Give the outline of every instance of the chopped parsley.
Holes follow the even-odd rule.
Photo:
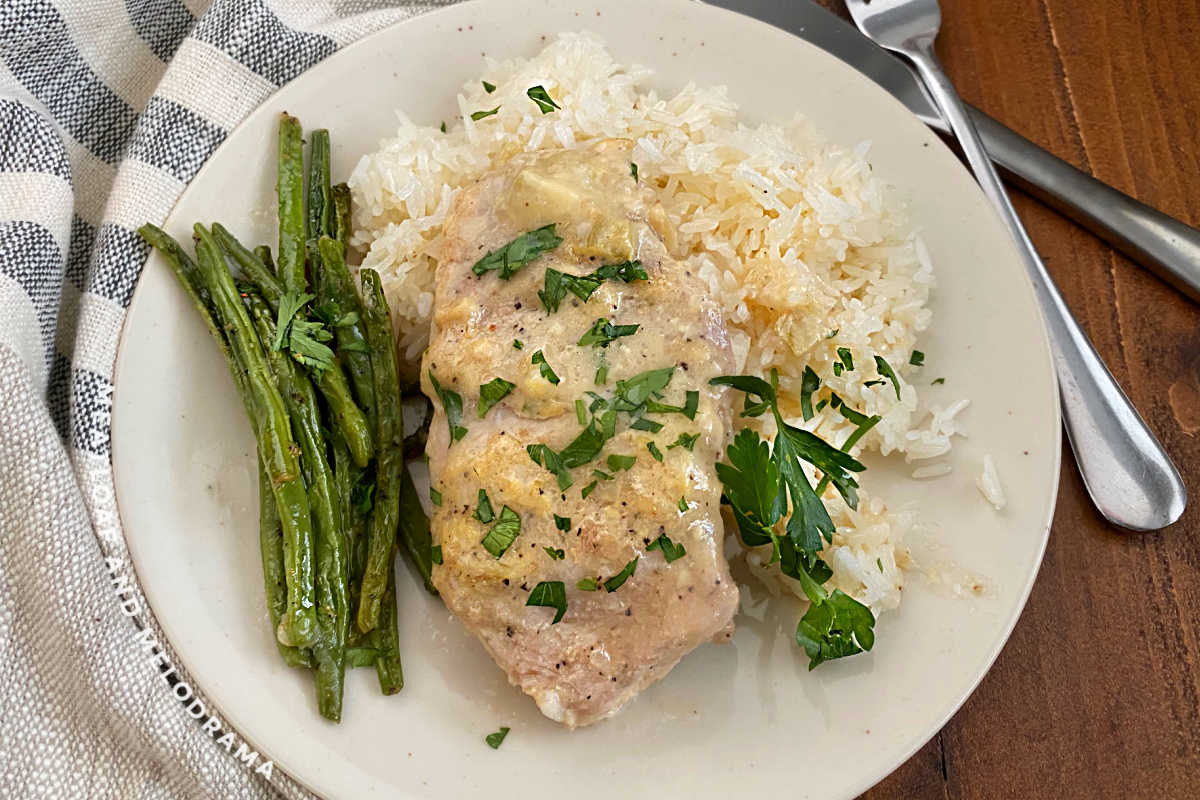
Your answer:
[[[446,124],[443,120],[440,125],[440,130],[443,134],[447,132],[447,128]]]
[[[566,517],[562,517],[556,514],[553,515],[556,528],[560,531],[566,532],[570,530],[572,522],[570,518]]]
[[[876,564],[879,572],[882,573],[884,572],[884,568],[882,564],[881,558],[876,558]]]
[[[663,424],[656,422],[645,417],[640,417],[631,424],[632,429],[654,433],[658,432],[664,427]]]
[[[819,413],[821,411],[829,404],[829,399],[825,398],[820,400],[815,407],[815,411]]]
[[[686,548],[681,544],[675,544],[664,532],[646,548],[647,552],[655,550],[661,550],[665,559],[668,564],[686,555]]]
[[[564,466],[570,468],[581,466],[593,460],[601,451],[605,443],[615,435],[616,412],[610,409],[598,416],[594,416],[580,434],[565,447],[559,454]]]
[[[296,361],[320,374],[335,364],[333,350],[323,343],[332,340],[332,334],[322,322],[306,320],[303,314],[303,307],[314,299],[314,295],[288,291],[280,298],[276,324],[276,336],[271,348],[276,351],[287,350]]]
[[[675,366],[645,371],[625,380],[618,381],[616,385],[617,402],[616,406],[617,410],[625,411],[632,414],[642,409],[652,396],[659,396],[669,383],[675,370]]]
[[[802,414],[805,421],[811,420],[814,415],[812,405],[812,396],[820,388],[820,380],[816,372],[806,365],[802,378],[800,398]],[[747,401],[749,401],[749,396],[746,397]]]
[[[489,734],[485,737],[485,741],[490,748],[494,749],[498,749],[511,729],[508,727],[501,727],[496,733]]]
[[[538,85],[528,89],[526,93],[529,98],[535,102],[543,114],[547,114],[561,107],[556,103],[543,86]]]
[[[838,362],[834,362],[833,367],[833,373],[835,377],[842,375],[844,369],[843,365],[840,361]]]
[[[836,337],[841,329],[834,329],[828,333],[825,337],[826,340],[832,339]]]
[[[581,426],[586,424],[588,419],[587,412],[587,408],[582,398],[577,398],[575,402],[575,407],[577,420]]]
[[[612,475],[605,472],[599,469],[593,469],[592,473],[594,477],[600,480],[605,481],[609,481],[613,480]]]
[[[931,382],[931,385],[941,385],[945,383],[945,377],[939,377]]]
[[[540,376],[552,384],[557,385],[560,381],[560,379],[547,362],[542,351],[538,349],[531,358],[531,364],[540,366]]]
[[[810,432],[786,424],[778,410],[774,371],[771,382],[752,376],[722,376],[711,383],[731,386],[770,406],[778,432],[773,443],[764,440],[749,427],[739,432],[727,449],[728,462],[715,465],[744,543],[749,547],[772,545],[772,562],[778,562],[783,574],[798,581],[811,606],[797,625],[796,640],[810,658],[810,670],[825,661],[872,649],[874,618],[869,608],[837,589],[828,593],[823,585],[832,577],[832,571],[819,555],[826,542],[832,542],[834,526],[818,493],[810,484],[801,462],[809,463],[825,474],[818,489],[827,481],[833,484],[851,508],[857,508],[858,501],[853,473],[863,471],[863,465]],[[776,526],[791,507],[784,534],[775,531]],[[857,415],[839,401],[839,408]]]
[[[490,110],[481,110],[470,113],[470,117],[474,122],[497,114],[500,108],[500,105]]]
[[[473,265],[472,270],[475,275],[481,276],[490,271],[498,270],[500,279],[508,280],[518,271],[544,253],[554,249],[563,241],[556,233],[556,224],[552,224],[523,233],[501,247],[488,253]]]
[[[630,577],[634,574],[640,557],[636,556],[631,560],[625,566],[619,573],[604,581],[603,585],[606,591],[610,593],[615,591],[621,587],[626,581]]]
[[[630,469],[636,461],[636,456],[630,456],[614,454],[610,454],[606,459],[606,463],[610,470],[616,472]]]
[[[531,592],[526,602],[525,606],[536,606],[554,608],[556,612],[551,624],[557,624],[564,616],[567,606],[564,583],[560,581],[542,581],[537,584]]]
[[[547,445],[539,443],[528,445],[526,449],[531,459],[537,464],[545,468],[556,475],[559,490],[564,491],[574,483],[567,468],[559,454]]]
[[[454,391],[442,387],[431,370],[428,374],[432,385],[442,404],[446,415],[451,444],[463,438],[467,434],[467,429],[461,425],[463,409],[463,403],[461,395]]]
[[[894,371],[885,359],[881,356],[875,354],[874,358],[879,374],[889,380],[893,385],[897,400],[901,400],[901,389],[899,379]]]
[[[677,447],[682,447],[690,452],[693,451],[694,446],[700,435],[699,433],[695,433],[691,434],[681,433],[673,443],[668,445],[668,449],[673,449]]]
[[[435,545],[430,548],[431,563],[439,565],[443,564],[443,557],[441,545]]]
[[[477,406],[478,416],[481,420],[493,406],[505,397],[515,388],[515,384],[498,377],[479,387],[479,398]]]
[[[847,438],[841,449],[847,452],[872,428],[883,418],[879,415],[867,416],[851,408],[838,398],[839,402],[836,407],[840,414],[846,419],[859,427]]]
[[[918,367],[923,366],[925,355],[922,351],[914,350],[910,357],[909,364]]]
[[[518,514],[505,505],[502,509],[496,523],[486,534],[481,543],[488,552],[498,559],[507,551],[520,533],[521,527],[521,520]]]
[[[619,280],[627,284],[639,280],[648,280],[648,276],[640,261],[635,260],[603,265],[588,275],[578,276],[568,274],[552,268],[547,268],[544,277],[544,288],[538,291],[538,296],[547,312],[556,312],[568,291],[581,301],[586,303],[603,282]]]
[[[698,408],[699,392],[695,390],[688,390],[685,395],[685,403],[681,406],[675,406],[662,403],[652,399],[646,401],[646,411],[652,413],[681,413],[690,420],[694,420],[696,412]]]
[[[596,320],[590,329],[584,333],[577,343],[578,346],[593,346],[606,347],[618,338],[633,335],[639,328],[638,324],[626,325],[613,325],[607,319],[602,317]]]
[[[443,498],[442,493],[431,485],[429,491],[430,500],[433,505],[440,507],[443,502]]]
[[[513,348],[517,350],[523,350],[524,344],[520,339],[513,339]]]
[[[581,490],[581,499],[585,499],[595,490],[598,485],[598,481],[593,481]]]
[[[544,546],[543,549],[552,560],[563,560],[565,557],[565,551],[560,548],[555,548],[548,546]]]
[[[589,578],[580,579],[576,584],[576,589],[582,591],[597,591],[600,589],[600,585],[595,578]]]
[[[630,162],[630,170],[632,178],[636,181],[638,181],[638,165],[634,162]]]
[[[494,521],[495,515],[487,493],[485,489],[479,488],[477,498],[477,506],[473,514],[473,518],[482,523],[486,524]]]
[[[486,93],[490,94],[494,92],[496,88],[496,86],[485,80],[486,81],[481,81],[482,86]]]
[[[678,502],[677,507],[681,513],[685,513],[689,510],[689,506],[687,502],[685,497],[681,496]]]
[[[608,364],[602,361],[595,374],[594,381],[595,385],[605,385],[607,381],[608,371]]]
[[[663,455],[662,453],[654,441],[648,441],[646,446],[652,457],[660,463],[663,461]]]
[[[854,371],[854,364],[851,351],[847,348],[843,347],[838,347],[837,351],[840,361],[844,366],[847,371]]]

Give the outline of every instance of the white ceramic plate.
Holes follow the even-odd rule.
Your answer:
[[[732,646],[705,645],[611,721],[570,733],[541,717],[436,601],[401,574],[401,634],[407,686],[397,697],[380,697],[372,671],[358,669],[348,681],[344,721],[339,727],[317,716],[310,677],[282,666],[273,646],[264,606],[256,533],[257,498],[252,435],[221,358],[164,262],[150,258],[126,322],[117,366],[113,434],[117,496],[130,550],[145,594],[181,659],[227,720],[276,764],[327,797],[613,797],[730,797],[771,790],[793,797],[851,797],[885,776],[939,729],[983,676],[1014,625],[1040,563],[1056,492],[1060,447],[1056,389],[1042,324],[1014,249],[964,169],[943,145],[891,97],[841,62],[792,36],[747,18],[684,0],[498,0],[460,4],[393,27],[336,54],[284,88],[234,132],[194,180],[167,221],[167,230],[186,241],[192,221],[220,220],[248,242],[272,241],[275,113],[285,109],[332,131],[334,175],[346,176],[358,157],[395,129],[394,107],[428,123],[453,118],[458,85],[482,72],[481,56],[531,55],[556,31],[588,29],[601,33],[619,61],[649,64],[664,92],[687,83],[725,84],[750,120],[778,119],[800,110],[837,142],[871,140],[874,169],[907,193],[938,270],[934,329],[920,341],[930,375],[945,375],[944,398],[969,396],[969,437],[956,445],[951,475],[929,482],[911,481],[903,463],[887,463],[868,472],[865,484],[895,503],[914,501],[959,565],[987,578],[987,596],[965,599],[912,578],[901,611],[881,617],[874,652],[806,671],[807,660],[791,639],[798,611],[783,601],[754,616],[742,615]],[[973,485],[985,453],[993,455],[1010,501],[1000,514],[986,504]],[[499,752],[486,748],[482,737],[503,724],[513,729]]]

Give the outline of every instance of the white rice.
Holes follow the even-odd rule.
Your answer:
[[[984,497],[996,510],[1002,510],[1006,504],[1006,497],[1000,482],[999,476],[991,455],[985,455],[983,459],[982,470],[976,482],[977,486]]]
[[[417,125],[400,113],[397,133],[360,161],[352,176],[356,246],[363,254],[363,264],[379,270],[398,327],[403,355],[415,364],[428,341],[434,271],[444,223],[458,190],[520,151],[569,147],[608,137],[631,138],[641,180],[655,188],[678,237],[667,245],[702,277],[723,307],[740,373],[763,375],[777,368],[786,411],[802,425],[838,446],[856,427],[828,406],[806,423],[799,420],[799,384],[806,364],[853,409],[883,419],[855,448],[902,454],[912,462],[947,454],[966,400],[944,408],[923,406],[909,361],[919,333],[931,323],[926,304],[935,281],[929,254],[908,223],[902,202],[870,170],[868,141],[850,149],[825,141],[803,117],[751,127],[738,121],[737,108],[724,89],[687,86],[672,96],[660,96],[650,85],[650,70],[616,64],[598,37],[563,33],[534,58],[485,62],[481,77],[498,87],[489,95],[478,80],[463,85],[457,101],[461,116],[443,133],[437,127]],[[826,557],[834,571],[834,584],[880,611],[898,605],[906,557],[902,540],[913,519],[864,494],[858,511],[851,511],[831,491],[827,496],[838,531]],[[542,84],[563,108],[544,116],[524,92]],[[876,373],[874,356],[882,356],[902,378],[900,395]],[[856,369],[833,375],[838,347],[850,350]],[[473,122],[470,113],[500,106],[498,114]],[[762,560],[750,553],[752,568]]]

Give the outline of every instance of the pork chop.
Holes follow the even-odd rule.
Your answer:
[[[513,684],[531,696],[546,716],[572,728],[608,718],[700,644],[731,637],[738,593],[722,551],[721,490],[713,465],[725,445],[730,422],[726,399],[708,380],[733,370],[733,357],[721,316],[704,283],[670,255],[662,240],[673,236],[650,192],[632,173],[629,141],[607,140],[588,147],[520,156],[461,192],[444,229],[444,243],[437,271],[432,335],[422,368],[423,389],[436,406],[427,447],[432,484],[442,497],[432,516],[433,542],[442,551],[432,579],[450,611],[477,636]],[[555,310],[546,270],[593,277],[601,266],[599,286],[564,292]],[[551,248],[522,266],[502,259],[504,245],[519,239]],[[499,377],[513,386],[479,418],[481,388]],[[563,591],[566,612],[526,603],[556,597],[556,586]],[[455,395],[462,399],[461,421],[446,417]],[[492,512],[479,507],[482,489]],[[487,271],[472,270],[487,255]],[[520,531],[510,542],[515,515]],[[487,391],[489,401],[504,386]]]

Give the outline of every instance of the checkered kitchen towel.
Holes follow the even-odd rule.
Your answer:
[[[252,798],[308,796],[206,708],[148,615],[131,577],[114,500],[109,437],[114,355],[124,316],[148,252],[134,230],[145,221],[161,223],[188,183],[238,122],[280,86],[355,38],[451,0],[0,0],[0,798]]]

